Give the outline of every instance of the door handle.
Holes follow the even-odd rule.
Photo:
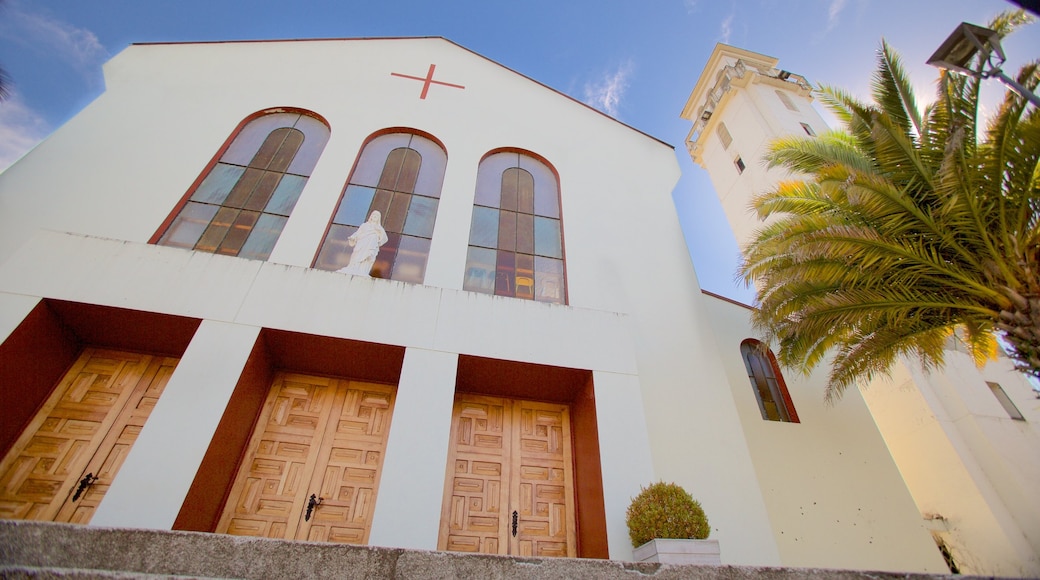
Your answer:
[[[85,475],[79,482],[76,490],[72,498],[73,502],[77,501],[88,487],[94,484],[99,479],[92,472]]]
[[[512,514],[512,537],[516,537],[517,533],[518,523],[518,513],[515,509]]]
[[[324,498],[316,497],[316,494],[311,494],[307,504],[305,515],[305,521],[309,521],[311,517],[313,510],[320,505]]]

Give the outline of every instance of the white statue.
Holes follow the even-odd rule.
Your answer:
[[[380,222],[381,216],[380,211],[373,211],[367,221],[361,225],[357,231],[348,238],[348,244],[354,248],[348,265],[336,272],[369,276],[378,254],[381,246],[388,241],[388,237]]]

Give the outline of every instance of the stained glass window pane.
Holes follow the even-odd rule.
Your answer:
[[[224,239],[218,247],[216,253],[231,255],[237,255],[251,232],[253,227],[260,215],[259,212],[249,211],[242,210],[238,213],[233,222]]]
[[[496,248],[498,244],[499,216],[499,210],[477,206],[473,207],[473,220],[470,235],[469,243],[475,246],[479,246],[487,248]]]
[[[221,206],[196,245],[195,249],[208,252],[215,252],[227,233],[240,210]]]
[[[435,198],[440,198],[446,164],[446,152],[433,141],[420,136],[416,135],[411,138],[410,146],[421,154],[422,161],[414,189],[414,193]]]
[[[522,254],[515,254],[515,296],[520,298],[529,299],[533,299],[535,295],[535,285],[534,256]]]
[[[200,237],[219,208],[213,205],[188,202],[171,225],[160,239],[160,244],[190,249],[194,247]]]
[[[243,167],[236,166],[223,163],[217,163],[189,199],[196,201],[219,204],[223,203],[229,193],[245,171]]]
[[[560,223],[558,220],[539,217],[535,217],[535,253],[539,255],[555,258],[562,258],[562,243],[560,229]]]
[[[311,174],[330,136],[330,130],[324,123],[313,117],[306,115],[301,115],[294,126],[303,133],[305,137],[303,142],[288,169],[288,173],[306,177]]]
[[[265,260],[269,257],[287,220],[285,217],[266,214],[261,214],[238,255],[243,258]]]
[[[286,216],[290,215],[307,181],[306,177],[285,174],[282,178],[274,192],[264,211],[268,213],[276,214]]]
[[[502,173],[500,207],[505,210],[517,211],[518,179],[520,170],[516,168],[510,168]]]
[[[565,296],[565,286],[563,262],[559,260],[537,256],[535,260],[535,299],[539,301],[562,304]]]
[[[497,251],[495,294],[505,296],[514,296],[515,255],[513,252],[503,251]]]
[[[375,278],[390,279],[392,272],[393,264],[400,246],[401,234],[397,233],[387,232],[388,241],[381,247],[378,255],[371,271],[370,276]]]
[[[371,188],[349,185],[341,202],[333,221],[338,224],[359,226],[367,220],[369,207],[371,206],[375,190]]]
[[[411,136],[407,134],[396,133],[378,137],[367,143],[360,156],[350,179],[350,184],[364,185],[374,187],[378,185],[381,176],[389,154],[393,150],[400,147],[407,147]]]
[[[253,120],[243,127],[221,158],[222,162],[244,166],[248,165],[272,131],[280,127],[291,127],[301,116],[297,113],[277,113],[263,116]]]
[[[325,270],[338,270],[348,265],[352,249],[347,240],[353,233],[357,231],[358,227],[333,224],[330,229],[316,261],[314,267]]]
[[[500,207],[502,177],[503,173],[506,169],[517,166],[518,153],[498,153],[489,156],[480,162],[478,169],[475,199],[475,204],[490,207]]]
[[[243,209],[261,211],[266,206],[279,182],[282,174],[278,172],[269,171],[265,171],[262,176],[259,182],[250,195],[248,199],[243,205]]]
[[[499,223],[498,246],[500,250],[515,251],[516,241],[516,212],[502,210],[499,213]]]
[[[422,160],[420,155],[413,149],[404,149],[404,153],[400,173],[397,180],[396,189],[397,191],[410,193],[414,191]]]
[[[528,171],[518,169],[517,192],[517,211],[530,214],[534,213],[534,183],[532,175]]]
[[[277,150],[267,169],[285,173],[303,142],[304,137],[303,133],[295,129],[287,129],[282,141],[279,145]]]
[[[249,168],[244,171],[242,176],[234,186],[229,194],[223,203],[224,206],[241,208],[245,203],[265,173],[262,169]]]
[[[468,251],[463,290],[493,294],[495,286],[496,258],[496,251],[492,249],[470,247]]]
[[[534,216],[521,213],[517,215],[516,238],[516,251],[521,253],[530,254],[534,254]]]
[[[411,194],[398,192],[393,194],[393,199],[388,212],[382,215],[382,226],[389,232],[395,232],[399,233],[403,231],[405,221],[412,196]]]
[[[417,195],[412,197],[412,199],[404,229],[404,233],[411,235],[428,238],[432,237],[433,229],[438,207],[438,200]]]
[[[392,279],[412,283],[423,283],[427,258],[429,252],[430,240],[409,236],[402,236],[393,268]]]

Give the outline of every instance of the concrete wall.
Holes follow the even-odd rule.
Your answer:
[[[842,400],[831,407],[824,403],[825,368],[807,377],[791,369],[782,373],[800,421],[796,423],[771,421],[763,419],[739,349],[744,338],[760,338],[748,322],[748,309],[708,295],[704,296],[728,381],[748,442],[784,566],[817,566],[862,569],[901,569],[940,573],[948,570],[924,522],[919,517],[912,498],[862,398],[855,389],[848,390]]]

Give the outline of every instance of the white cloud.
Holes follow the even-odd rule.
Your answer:
[[[584,88],[584,102],[589,105],[617,118],[621,101],[628,86],[628,80],[634,70],[634,66],[630,60],[621,63],[615,71],[607,74],[598,81],[587,83]]]
[[[79,28],[43,13],[30,11],[23,8],[20,2],[10,2],[2,9],[3,23],[0,28],[1,35],[36,51],[45,53],[66,63],[85,76],[96,75],[98,65],[107,59],[108,53],[95,34],[90,30]]]
[[[732,13],[724,19],[720,26],[720,43],[729,44],[732,33],[732,25],[734,17]]]
[[[847,0],[831,0],[828,10],[828,20],[826,30],[828,32],[836,27],[839,21],[840,14],[844,9],[847,3]]]
[[[698,8],[699,0],[683,0],[683,4],[688,14],[692,14],[697,12]]]
[[[50,128],[41,116],[24,104],[18,94],[14,93],[10,98],[0,103],[0,173],[20,158],[37,144],[50,132]]]

